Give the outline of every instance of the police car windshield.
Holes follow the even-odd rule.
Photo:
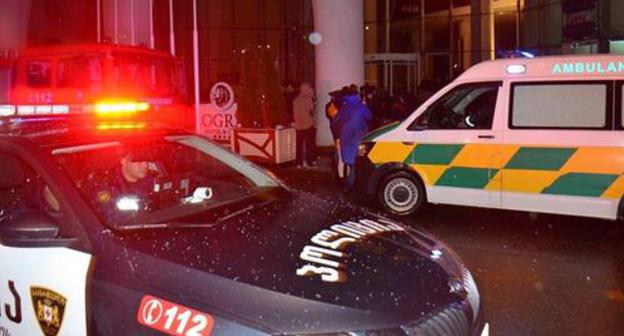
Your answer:
[[[159,227],[166,223],[174,223],[178,226],[214,223],[219,220],[219,215],[211,209],[227,207],[230,203],[247,208],[257,195],[276,189],[282,189],[282,185],[260,168],[216,145],[199,137],[191,135],[177,135],[126,139],[84,144],[53,149],[52,153],[66,171],[80,192],[107,226],[113,229]],[[233,210],[227,210],[224,214],[231,214]]]

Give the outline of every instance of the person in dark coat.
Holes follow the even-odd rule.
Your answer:
[[[355,181],[355,161],[357,156],[359,144],[368,131],[368,124],[372,119],[372,113],[362,102],[356,92],[351,92],[343,97],[341,107],[333,122],[333,126],[339,135],[340,141],[340,152],[343,160],[348,169],[347,175],[345,179],[345,188],[347,191],[351,189]]]
[[[325,109],[327,119],[328,118],[334,144],[332,151],[333,151],[333,167],[336,167],[335,174],[335,179],[337,183],[341,183],[341,181],[344,177],[345,173],[344,164],[341,157],[339,148],[340,140],[339,142],[340,135],[338,130],[334,121],[339,111],[341,105],[341,101],[343,92],[342,90],[337,90],[329,93],[330,101],[326,104]]]

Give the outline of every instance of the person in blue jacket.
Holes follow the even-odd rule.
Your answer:
[[[355,180],[355,161],[357,156],[359,143],[368,131],[368,124],[372,119],[372,113],[362,102],[357,93],[348,90],[343,97],[338,113],[332,121],[332,129],[336,131],[339,135],[340,143],[340,151],[343,160],[348,169],[344,185],[347,192],[351,189]]]

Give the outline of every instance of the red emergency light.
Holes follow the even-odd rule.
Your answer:
[[[122,101],[102,101],[95,104],[95,109],[94,109],[97,116],[101,118],[113,119],[120,118],[125,118],[130,117],[142,112],[149,110],[150,106],[148,103],[144,102]]]
[[[135,123],[137,122],[114,122],[112,123],[98,123],[97,128],[99,130],[105,131],[110,130],[130,130],[134,129],[135,130],[144,129],[146,128],[146,124],[141,122]]]

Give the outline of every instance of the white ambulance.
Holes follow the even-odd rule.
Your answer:
[[[386,211],[405,216],[415,211],[425,202],[508,209],[614,219],[624,216],[624,133],[623,112],[624,56],[609,55],[577,56],[563,56],[489,61],[474,66],[427,101],[403,122],[389,125],[371,133],[362,141],[356,170],[358,187],[377,199]]]

